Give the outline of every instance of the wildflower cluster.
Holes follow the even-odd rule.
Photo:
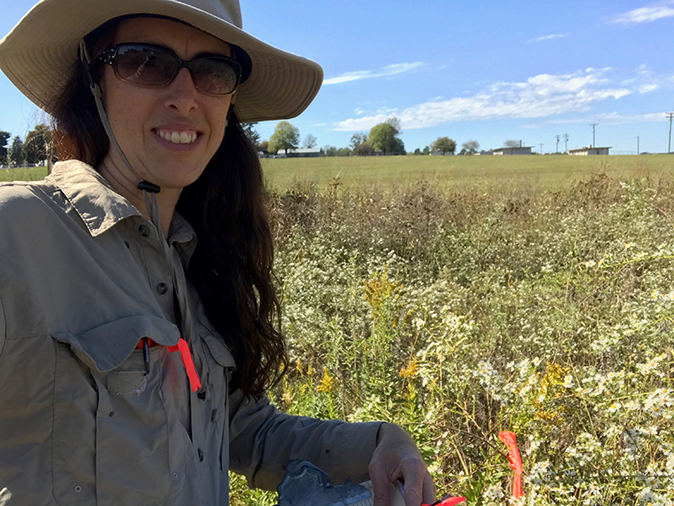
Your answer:
[[[498,193],[479,188],[446,191],[423,185],[393,191],[302,188],[270,197],[270,210],[278,242],[275,271],[283,287],[283,329],[292,365],[271,397],[287,413],[358,421],[381,420],[397,422],[409,431],[418,444],[442,494],[464,495],[475,505],[501,504],[536,505],[673,504],[674,498],[674,291],[674,231],[665,216],[674,216],[674,185],[666,181],[630,181],[621,183],[599,176],[556,193],[500,188]],[[516,432],[524,466],[524,498],[512,502],[512,472],[497,434],[503,429]],[[233,504],[274,504],[273,497],[248,496],[233,476]]]

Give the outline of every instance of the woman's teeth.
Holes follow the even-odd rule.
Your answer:
[[[197,133],[191,133],[183,132],[169,131],[159,130],[158,133],[161,138],[167,141],[171,142],[175,144],[186,144],[194,142],[197,139],[198,135]]]

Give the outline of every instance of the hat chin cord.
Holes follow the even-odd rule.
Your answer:
[[[131,173],[140,181],[137,188],[142,191],[150,220],[155,226],[160,236],[163,240],[163,233],[160,225],[158,209],[155,196],[160,190],[159,186],[143,179],[133,167],[119,145],[113,132],[101,99],[101,90],[99,85],[94,80],[91,71],[91,60],[84,39],[79,42],[79,56],[85,68],[91,91],[96,105],[97,111],[105,131],[113,148],[118,154]]]

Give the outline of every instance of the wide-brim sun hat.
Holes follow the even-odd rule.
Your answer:
[[[294,118],[305,110],[319,91],[323,78],[323,71],[317,63],[271,46],[243,31],[239,0],[42,0],[34,6],[0,42],[0,68],[14,85],[39,107],[49,113],[49,105],[70,78],[78,57],[79,42],[88,34],[111,19],[129,15],[159,15],[177,19],[244,50],[250,58],[252,67],[250,77],[237,89],[235,103],[239,121],[246,122]]]

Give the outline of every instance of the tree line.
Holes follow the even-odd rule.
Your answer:
[[[42,123],[37,125],[30,131],[26,135],[24,141],[17,135],[12,138],[10,132],[4,131],[0,131],[0,165],[13,166],[19,166],[27,164],[32,165],[38,164],[45,161],[49,158],[54,158],[53,142],[53,134],[51,129],[45,124]]]
[[[400,137],[402,132],[399,118],[393,117],[372,127],[369,133],[363,132],[353,133],[348,146],[339,148],[329,145],[320,148],[320,153],[324,156],[367,156],[383,154],[388,155],[403,155],[407,154],[404,143]],[[261,140],[261,136],[254,128],[255,123],[243,123],[244,131],[261,152],[275,155],[279,153],[287,154],[289,150],[295,150],[299,148],[317,148],[317,139],[309,133],[301,143],[299,129],[287,121],[281,121],[276,126],[274,131],[269,140]],[[412,154],[417,155],[427,155],[433,152],[445,154],[455,154],[457,146],[455,141],[447,137],[440,137],[422,149],[416,148]],[[471,155],[477,152],[480,146],[476,140],[470,140],[463,143],[459,154]]]

